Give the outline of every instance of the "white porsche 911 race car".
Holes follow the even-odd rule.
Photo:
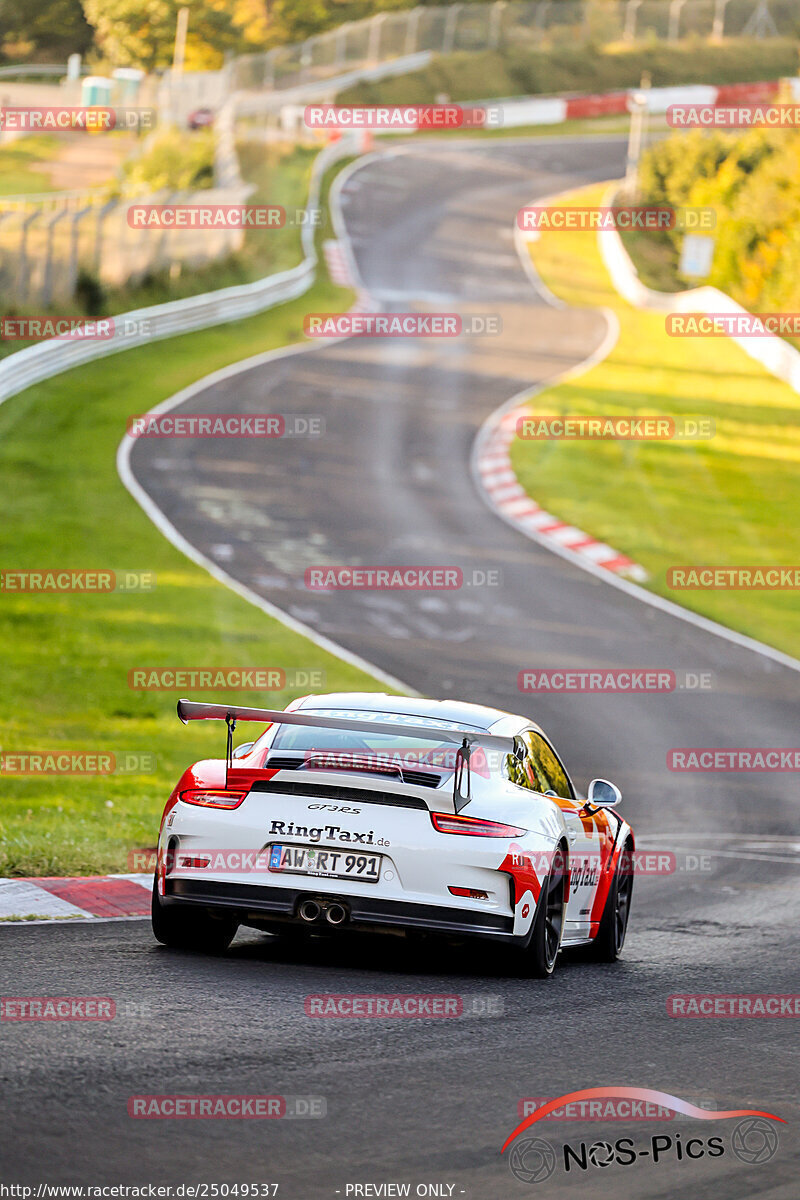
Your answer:
[[[594,779],[584,800],[578,798],[561,760],[541,730],[528,719],[478,705],[364,693],[306,696],[281,711],[178,701],[181,721],[211,719],[227,722],[227,758],[199,761],[185,772],[167,802],[161,824],[152,911],[154,936],[166,946],[218,952],[227,948],[240,924],[271,932],[342,928],[386,930],[487,938],[515,947],[527,974],[550,976],[560,948],[587,946],[592,957],[614,962],[623,948],[633,885],[633,831],[614,809],[622,799],[616,786]],[[257,740],[233,748],[233,731],[240,720],[267,724]]]

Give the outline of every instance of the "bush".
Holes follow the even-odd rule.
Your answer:
[[[752,130],[743,135],[698,132],[673,136],[655,145],[643,156],[640,179],[642,202],[710,206],[716,210],[715,253],[709,283],[722,289],[747,308],[757,311],[800,311],[800,129],[780,130]],[[669,234],[677,250],[682,234]]]
[[[149,191],[168,189],[182,191],[214,186],[214,135],[211,129],[191,131],[168,128],[158,132],[150,142],[142,155],[126,165],[126,177],[129,182]]]
[[[75,296],[82,312],[91,317],[103,315],[106,297],[104,289],[99,279],[88,270],[81,268],[78,273],[75,288]]]

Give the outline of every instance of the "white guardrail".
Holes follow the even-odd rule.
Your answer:
[[[120,314],[114,317],[113,336],[47,340],[0,359],[0,403],[38,382],[90,361],[158,340],[251,316],[303,294],[313,284],[317,263],[313,226],[309,222],[301,231],[304,258],[298,266],[244,285],[223,289]],[[336,161],[355,152],[354,144],[347,136],[328,145],[317,156],[313,164],[307,211],[318,208],[322,176]]]
[[[598,231],[598,239],[601,255],[617,291],[634,307],[666,313],[715,313],[747,316],[751,314],[730,296],[715,287],[707,285],[675,293],[664,293],[649,288],[642,283],[617,230]],[[776,334],[744,335],[728,333],[728,337],[739,345],[749,357],[758,362],[771,374],[788,384],[796,393],[800,394],[800,352]],[[615,187],[607,196],[604,203],[611,205],[620,201]]]

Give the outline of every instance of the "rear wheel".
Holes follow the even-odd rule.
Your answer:
[[[564,919],[567,869],[564,847],[559,847],[554,855],[550,871],[542,887],[529,943],[524,952],[525,973],[531,977],[546,978],[553,974],[562,936]]]
[[[620,956],[625,940],[630,911],[633,881],[633,857],[629,841],[622,851],[609,892],[597,936],[592,943],[590,957],[596,961],[607,962],[615,962]]]
[[[222,953],[227,949],[236,933],[239,924],[230,917],[212,915],[202,908],[196,909],[181,905],[164,905],[158,894],[157,885],[154,880],[151,909],[152,930],[157,941],[170,948],[190,950],[214,954]]]

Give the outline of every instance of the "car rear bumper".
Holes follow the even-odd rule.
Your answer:
[[[507,940],[512,940],[514,916],[468,910],[447,906],[419,904],[367,896],[344,895],[338,896],[326,893],[323,898],[326,903],[341,903],[348,911],[348,920],[341,928],[365,927],[395,929],[399,928]],[[227,910],[243,924],[248,924],[248,917],[268,921],[273,918],[304,924],[298,914],[300,901],[316,898],[311,890],[167,877],[162,904],[187,904]]]

